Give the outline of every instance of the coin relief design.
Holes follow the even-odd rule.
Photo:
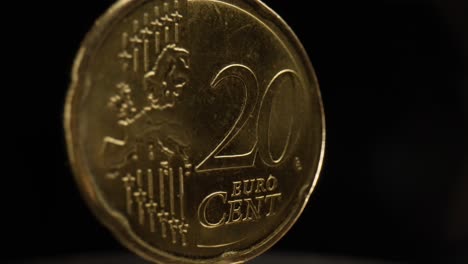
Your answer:
[[[104,137],[102,157],[104,167],[108,168],[110,180],[120,179],[125,195],[126,215],[143,227],[147,227],[150,233],[159,232],[161,239],[170,239],[171,243],[186,246],[189,227],[185,218],[185,178],[191,176],[192,166],[189,156],[190,146],[186,128],[176,120],[161,120],[154,116],[152,112],[167,113],[169,109],[177,107],[177,99],[189,83],[189,51],[179,46],[180,26],[184,16],[180,13],[178,0],[174,0],[172,6],[167,2],[160,6],[154,6],[154,14],[144,13],[141,20],[136,19],[132,21],[132,33],[122,32],[122,49],[115,57],[119,59],[122,71],[121,78],[116,85],[116,92],[108,99],[108,107],[114,111],[117,125],[123,130],[123,138],[117,138],[112,135]],[[134,101],[135,93],[143,94],[143,101],[139,104]]]
[[[284,235],[302,211],[317,181],[323,158],[325,137],[323,111],[317,82],[307,56],[295,36],[281,20],[261,2],[253,0],[152,0],[118,1],[99,21],[84,42],[76,61],[65,113],[65,124],[70,157],[80,189],[96,215],[127,247],[148,260],[165,263],[196,263],[243,262],[265,251]]]

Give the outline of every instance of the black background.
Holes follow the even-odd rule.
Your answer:
[[[468,105],[468,0],[404,0],[344,1],[322,0],[300,1],[265,1],[287,21],[302,41],[314,65],[321,85],[327,120],[327,148],[326,163],[318,186],[303,215],[294,227],[272,250],[305,252],[311,254],[348,256],[405,261],[421,261],[433,263],[463,263],[468,254]],[[27,2],[3,11],[13,13],[15,19],[4,18],[3,29],[7,32],[2,39],[7,46],[2,53],[8,57],[3,77],[12,80],[3,83],[2,105],[6,107],[3,114],[4,146],[2,193],[2,220],[7,222],[1,225],[2,254],[5,261],[124,250],[110,233],[97,222],[81,198],[72,177],[66,154],[62,124],[62,114],[71,66],[82,39],[95,20],[114,1],[108,0]]]

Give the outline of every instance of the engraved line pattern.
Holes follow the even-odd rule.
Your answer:
[[[155,83],[161,72],[165,71],[165,67],[177,67],[166,64],[177,63],[184,69],[189,70],[187,58],[189,52],[177,46],[180,41],[181,23],[184,17],[181,12],[178,0],[165,1],[161,6],[155,6],[150,12],[144,13],[140,19],[135,19],[129,23],[129,32],[123,32],[121,36],[121,49],[117,56],[124,79],[117,84],[117,93],[109,99],[108,106],[117,110],[118,124],[123,127],[128,127],[143,120],[147,113],[153,110],[162,111],[167,108],[173,107],[181,89],[185,86],[185,82],[180,84],[167,82]],[[125,195],[125,206],[126,214],[144,228],[148,228],[151,233],[158,234],[172,243],[187,246],[187,237],[189,226],[185,218],[185,180],[192,175],[193,166],[181,145],[169,145],[160,139],[158,132],[155,128],[154,134],[136,140],[131,138],[123,140],[106,137],[104,141],[104,147],[120,148],[126,157],[120,166],[116,175],[120,175]],[[147,91],[154,88],[143,84],[143,91],[149,93],[147,97],[151,104],[140,107],[136,107],[132,94],[132,83],[141,83],[142,79],[157,87],[165,88],[166,101],[162,101],[161,94]],[[169,90],[171,86],[178,89]]]
[[[122,51],[118,54],[118,58],[120,59],[123,71],[127,70],[130,63],[132,64],[132,68],[135,73],[140,72],[140,61],[143,60],[143,69],[146,73],[149,69],[150,54],[149,51],[151,42],[154,46],[155,54],[159,54],[162,50],[161,45],[167,45],[171,43],[176,44],[180,42],[180,23],[184,17],[179,11],[179,0],[174,0],[173,5],[173,11],[171,12],[169,3],[165,2],[163,5],[163,14],[161,14],[159,6],[155,6],[153,15],[154,19],[150,21],[150,14],[146,12],[143,16],[142,23],[142,27],[140,30],[140,21],[135,19],[132,23],[132,34],[130,35],[126,32],[122,33]],[[161,34],[164,34],[164,43],[162,43]]]

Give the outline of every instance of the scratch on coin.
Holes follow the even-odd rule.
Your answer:
[[[247,24],[237,29],[230,34],[231,37],[245,29],[254,26],[251,24]]]
[[[220,15],[221,17],[221,13],[218,7],[216,6],[218,5],[213,5],[213,6],[215,10],[219,17]]]

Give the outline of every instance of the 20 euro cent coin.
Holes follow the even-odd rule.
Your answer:
[[[93,212],[125,246],[146,259],[158,263],[238,263],[246,261],[266,251],[288,231],[302,212],[317,181],[324,156],[325,136],[324,115],[317,80],[306,53],[295,35],[282,19],[258,0],[121,0],[114,4],[96,23],[85,39],[77,55],[65,109],[65,128],[70,160],[80,189]]]

